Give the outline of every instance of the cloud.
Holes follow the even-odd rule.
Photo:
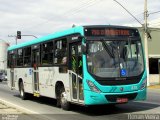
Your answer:
[[[0,38],[8,41],[13,43],[14,39],[7,36],[10,35],[16,35],[16,30],[21,30],[23,34],[32,34],[38,36],[38,37],[46,35],[51,33],[69,28],[74,24],[79,25],[86,25],[99,24],[108,25],[106,24],[115,25],[129,25],[133,26],[138,25],[136,21],[125,11],[122,7],[112,0],[83,0],[79,1],[75,0],[57,0],[59,1],[51,0],[17,0],[15,1],[5,0],[0,2],[0,14],[1,18],[0,25],[1,26],[0,33]],[[127,0],[117,0],[143,23],[144,0],[133,0],[135,1]],[[155,1],[148,0],[148,10],[153,12],[159,10],[160,4],[159,0],[153,0]],[[160,13],[155,15],[149,16],[149,21],[160,17]],[[19,40],[19,42],[22,42],[33,39],[32,37],[22,37],[22,40]]]

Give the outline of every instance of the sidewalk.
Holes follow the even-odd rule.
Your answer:
[[[7,105],[4,103],[0,101],[0,120],[47,120],[43,117],[40,117],[39,115],[27,113],[23,112],[17,108],[12,107]]]
[[[6,105],[6,104],[0,102],[0,114],[22,114],[22,112],[16,109]]]

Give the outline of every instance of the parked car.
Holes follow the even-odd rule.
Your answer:
[[[7,80],[7,75],[5,73],[1,72],[0,73],[0,82]]]

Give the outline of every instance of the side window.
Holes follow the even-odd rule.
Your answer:
[[[41,66],[40,62],[41,64],[41,59],[40,59],[42,54],[40,52],[41,47],[38,43],[37,45],[33,45],[32,48],[31,52],[32,50],[31,54],[32,52],[32,58],[31,59],[32,63],[31,61],[32,64],[31,65],[36,68],[36,66]]]
[[[31,64],[31,47],[26,47],[28,48],[24,48],[24,66],[30,66]]]
[[[42,64],[44,65],[53,64],[53,42],[46,42],[48,43],[43,43],[42,46]]]
[[[78,45],[78,73],[81,77],[82,75],[82,63],[83,65],[82,60],[82,54],[81,45]]]
[[[65,39],[61,39],[63,40],[57,40],[55,43],[55,49],[54,60],[54,64],[66,65],[67,63],[67,40]]]
[[[16,51],[9,51],[8,54],[8,65],[7,63],[8,67],[9,68],[15,67],[16,63]]]
[[[76,73],[78,73],[78,75],[82,76],[82,63],[83,65],[82,60],[82,54],[81,45],[76,44],[78,45],[73,45],[71,48],[71,62],[72,60],[71,65],[71,70]]]
[[[23,66],[23,49],[18,49],[17,52],[17,66]]]
[[[77,69],[76,60],[76,46],[72,46],[71,49],[71,62],[72,60],[71,65],[71,71],[72,69],[74,73],[75,72],[76,74],[77,70],[76,67]]]

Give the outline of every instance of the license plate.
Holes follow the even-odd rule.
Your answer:
[[[128,102],[128,98],[117,98],[117,102],[119,103],[123,103]]]

